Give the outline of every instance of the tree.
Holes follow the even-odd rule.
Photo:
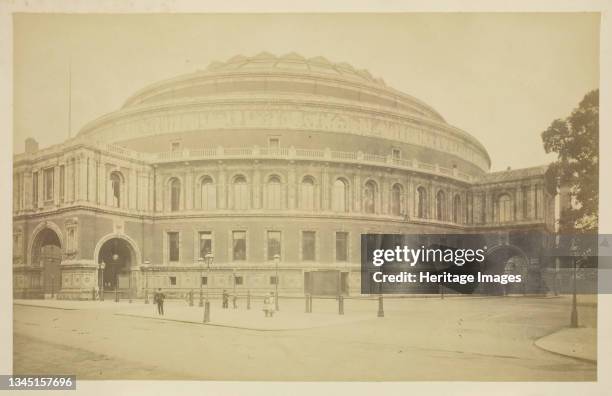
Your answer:
[[[577,108],[573,110],[569,118],[555,120],[541,135],[546,153],[554,152],[558,154],[557,160],[550,165],[546,173],[547,183],[557,191],[561,188],[567,190],[572,204],[560,214],[559,230],[563,233],[581,234],[586,233],[597,233],[598,223],[598,215],[599,187],[598,183],[599,167],[599,90],[595,90],[586,94]]]

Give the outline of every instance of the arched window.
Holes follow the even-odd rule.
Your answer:
[[[112,203],[111,201],[112,206],[118,208],[121,206],[121,202],[122,178],[120,173],[115,171],[110,174],[110,180],[112,195]]]
[[[370,180],[365,184],[364,199],[364,209],[365,213],[372,214],[376,212],[376,205],[377,187],[376,183]]]
[[[424,187],[419,187],[417,190],[417,217],[420,218],[426,218],[427,216],[427,193]]]
[[[511,197],[507,194],[502,194],[498,199],[498,217],[500,222],[507,222],[513,220],[512,211],[512,201]]]
[[[171,211],[176,211],[180,210],[181,187],[181,181],[177,178],[173,178],[170,183],[170,207]]]
[[[211,177],[205,176],[207,177],[202,178],[201,185],[201,209],[206,210],[216,210],[216,187]]]
[[[348,212],[348,201],[347,203],[348,195],[348,183],[343,179],[337,179],[334,183],[333,187],[332,202],[332,207],[333,211],[338,212]]]
[[[445,194],[441,189],[436,195],[436,219],[440,221],[444,220],[445,216],[446,205],[445,204]]]
[[[461,199],[459,195],[455,195],[454,199],[453,200],[453,222],[456,223],[461,223],[462,221]]]
[[[268,182],[266,186],[266,209],[281,209],[281,181],[278,176],[274,175],[269,177]]]
[[[300,196],[299,205],[300,209],[305,210],[314,210],[315,192],[315,183],[313,178],[309,176],[305,176],[302,181],[300,187]]]
[[[248,187],[246,178],[240,175],[235,177],[233,182],[234,208],[240,210],[248,209],[249,205],[249,198]]]
[[[402,192],[403,190],[401,185],[399,184],[394,184],[391,191],[391,214],[392,214],[396,216],[400,216],[402,213],[401,202]]]

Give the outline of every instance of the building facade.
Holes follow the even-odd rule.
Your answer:
[[[280,295],[310,292],[360,294],[360,236],[364,233],[462,233],[487,231],[496,236],[491,246],[507,246],[505,258],[520,255],[533,280],[542,275],[544,260],[533,253],[543,244],[554,225],[554,197],[545,187],[543,167],[491,173],[489,153],[475,138],[448,123],[430,106],[390,87],[367,72],[320,57],[306,59],[294,53],[279,57],[264,53],[251,57],[238,56],[200,71],[151,85],[132,95],[119,110],[88,123],[74,138],[42,150],[29,138],[25,152],[14,156],[13,185],[13,271],[15,296],[38,298],[49,294],[68,299],[92,299],[94,289],[117,290],[135,297],[160,286],[172,296],[199,289],[260,293],[278,288]],[[312,285],[315,279],[338,279],[330,285]]]

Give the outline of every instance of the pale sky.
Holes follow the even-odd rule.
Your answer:
[[[540,134],[554,119],[566,117],[586,93],[599,86],[599,14],[408,14],[333,14],[83,15],[17,15],[14,21],[14,87],[15,111],[14,152],[23,152],[25,137],[34,137],[44,147],[63,141],[68,137],[68,72],[70,62],[72,71],[72,135],[93,119],[118,109],[131,94],[142,87],[163,79],[205,68],[212,60],[224,61],[239,53],[250,57],[264,50],[277,55],[296,52],[306,57],[323,56],[334,62],[346,62],[384,79],[388,85],[418,98],[432,106],[450,123],[468,132],[482,142],[491,156],[493,170],[544,164],[554,159],[543,152]]]

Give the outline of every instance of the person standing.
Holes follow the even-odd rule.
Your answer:
[[[164,304],[165,294],[163,293],[162,292],[160,287],[156,293],[155,291],[154,300],[154,301],[157,305],[158,311],[158,315],[164,315]]]
[[[222,297],[222,307],[223,309],[227,309],[229,305],[229,295],[227,291],[225,290],[223,290]]]

